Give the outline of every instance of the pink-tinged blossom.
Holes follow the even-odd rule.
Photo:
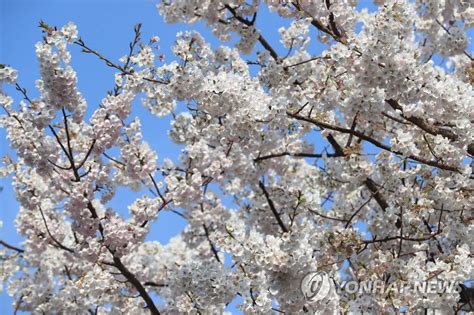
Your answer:
[[[30,99],[25,91],[21,102],[0,90],[1,124],[16,155],[3,159],[0,176],[11,176],[20,207],[16,218],[17,231],[26,239],[19,247],[0,242],[1,277],[20,311],[36,313],[220,314],[238,297],[238,309],[248,314],[291,313],[395,313],[403,309],[415,313],[431,308],[446,314],[468,309],[459,303],[459,294],[408,292],[345,294],[331,290],[323,301],[308,300],[300,289],[303,277],[312,272],[323,272],[336,281],[379,281],[395,287],[429,279],[458,284],[472,278],[474,233],[472,157],[474,153],[474,69],[467,30],[473,25],[473,11],[466,1],[402,0],[376,0],[376,11],[359,10],[356,1],[229,1],[161,0],[157,8],[168,23],[204,22],[224,45],[216,47],[196,31],[179,32],[172,50],[176,60],[168,61],[159,50],[157,37],[142,43],[138,26],[131,53],[117,60],[108,59],[79,38],[74,23],[58,28],[41,23],[44,39],[35,46],[40,68],[39,97]],[[77,45],[115,69],[115,87],[85,119],[87,104],[78,88],[78,77],[71,65],[70,45]],[[142,103],[153,119],[169,119],[168,138],[182,149],[177,159],[166,158],[166,148],[155,147],[155,135],[145,134],[132,106]],[[167,229],[162,211],[169,211],[187,222],[185,229],[164,245],[149,238],[150,229]],[[268,10],[288,22],[280,31],[280,44],[269,43],[260,28],[261,10]],[[121,196],[124,188],[135,190],[136,200],[117,208],[112,207],[110,201]],[[17,74],[12,67],[0,65],[0,84],[16,84]],[[317,40],[325,45],[322,53],[314,56],[311,45]],[[433,54],[445,57],[439,66],[432,59]],[[238,36],[232,48],[228,43],[232,37]]]

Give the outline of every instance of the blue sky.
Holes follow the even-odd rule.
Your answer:
[[[179,31],[196,29],[215,47],[219,44],[208,29],[202,24],[187,25],[183,24],[166,25],[154,6],[158,0],[0,0],[0,63],[7,64],[19,71],[19,84],[27,89],[30,96],[36,97],[35,81],[40,77],[34,47],[35,43],[41,40],[41,33],[38,27],[38,21],[43,20],[49,24],[60,26],[72,20],[78,26],[79,34],[89,46],[99,51],[112,60],[116,61],[128,52],[128,45],[132,38],[134,24],[142,23],[142,40],[147,41],[153,34],[160,37],[160,45],[165,56],[165,63],[173,59],[170,49],[175,39],[175,34]],[[73,60],[72,65],[77,72],[79,89],[89,103],[89,114],[101,101],[114,84],[114,71],[92,55],[81,53],[79,48],[71,46]],[[166,134],[170,127],[170,118],[158,119],[150,115],[137,101],[133,110],[133,115],[141,117],[145,138],[157,152],[160,162],[167,157],[176,160],[181,148],[168,140]],[[0,180],[0,186],[4,188],[0,195],[0,221],[5,222],[0,232],[0,239],[20,247],[21,239],[15,232],[14,221],[18,208],[9,178]],[[162,212],[147,239],[165,243],[185,226],[185,222],[175,214]],[[279,44],[278,28],[287,23],[264,11],[257,18],[257,24],[266,38],[277,50],[280,55],[286,54]],[[134,193],[126,189],[120,189],[110,205],[123,214],[127,212],[126,206],[143,193]],[[0,293],[0,314],[12,314],[11,299],[6,293]],[[0,129],[0,155],[11,154],[4,129]],[[323,47],[312,40],[312,52],[319,53]],[[17,101],[22,98],[13,88],[6,89]],[[362,0],[366,4],[372,1]],[[248,56],[249,60],[255,58]]]

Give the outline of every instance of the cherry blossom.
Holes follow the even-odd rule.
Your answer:
[[[0,176],[10,176],[20,205],[16,219],[17,231],[25,240],[19,246],[0,241],[0,275],[19,310],[34,313],[221,314],[235,300],[240,311],[251,314],[292,313],[397,313],[404,310],[414,313],[434,309],[446,314],[472,310],[460,294],[430,294],[400,292],[365,294],[329,293],[324,301],[307,300],[299,287],[304,276],[311,272],[323,272],[335,280],[380,281],[393,286],[432,280],[462,284],[474,275],[473,175],[474,135],[474,61],[469,46],[474,10],[469,1],[395,0],[376,1],[376,11],[358,8],[356,1],[255,0],[251,1],[171,0],[157,3],[158,12],[170,23],[204,21],[223,45],[214,48],[200,33],[193,31],[178,32],[171,61],[162,57],[156,36],[144,42],[137,24],[128,55],[114,61],[88,45],[71,22],[60,28],[41,22],[44,39],[35,46],[40,68],[39,97],[31,99],[11,66],[0,65],[0,84],[16,85],[19,95],[8,95],[0,88],[0,104],[5,111],[0,120],[16,156],[4,158]],[[74,44],[115,70],[113,91],[105,92],[99,106],[89,105],[77,87],[78,76],[72,66],[70,48]],[[178,159],[167,158],[166,151],[156,152],[132,108],[143,105],[154,119],[172,119],[167,136],[182,149]],[[184,218],[188,226],[165,245],[147,238],[153,224],[165,230],[167,225],[158,219],[164,210]],[[289,23],[278,30],[281,47],[274,46],[259,29],[261,10],[267,10]],[[125,186],[134,190],[140,196],[127,206],[128,215],[108,204]],[[315,56],[313,47],[319,41],[325,51]],[[233,47],[228,40],[236,36]]]

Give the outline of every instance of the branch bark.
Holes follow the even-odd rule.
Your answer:
[[[159,315],[160,313],[158,309],[144,287],[141,283],[135,276],[133,273],[132,274],[117,256],[113,256],[114,265],[122,274],[136,289],[147,305],[147,307],[153,315]]]
[[[267,190],[263,182],[261,181],[259,181],[259,186],[265,196],[269,206],[274,216],[277,221],[283,232],[287,233],[289,231],[281,219],[281,218]]]
[[[412,160],[431,166],[441,169],[455,172],[459,172],[458,168],[454,166],[443,164],[439,162],[427,159],[419,156],[413,155],[405,155],[401,152],[395,150],[391,147],[377,140],[358,131],[334,125],[333,125],[310,118],[294,114],[290,112],[287,112],[288,115],[298,120],[305,121],[313,124],[319,127],[336,131],[347,134],[351,134],[374,145],[379,148],[400,156],[404,156]],[[338,147],[336,145],[335,149]]]

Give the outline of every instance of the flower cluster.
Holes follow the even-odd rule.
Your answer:
[[[155,172],[157,168],[157,154],[149,147],[148,143],[142,140],[141,127],[140,119],[136,118],[130,125],[124,128],[126,139],[121,141],[120,148],[120,154],[124,167],[120,176],[126,182],[138,189],[141,180],[148,180]]]
[[[77,89],[77,80],[76,73],[70,65],[71,56],[67,49],[67,45],[73,41],[77,36],[77,32],[74,24],[70,23],[64,27],[61,31],[56,31],[45,25],[44,27],[47,34],[44,39],[43,43],[40,42],[36,44],[36,54],[40,64],[41,80],[37,80],[37,86],[41,93],[41,100],[47,105],[47,109],[56,110],[63,107],[73,113],[76,120],[80,120],[85,112],[87,105],[81,94]]]

